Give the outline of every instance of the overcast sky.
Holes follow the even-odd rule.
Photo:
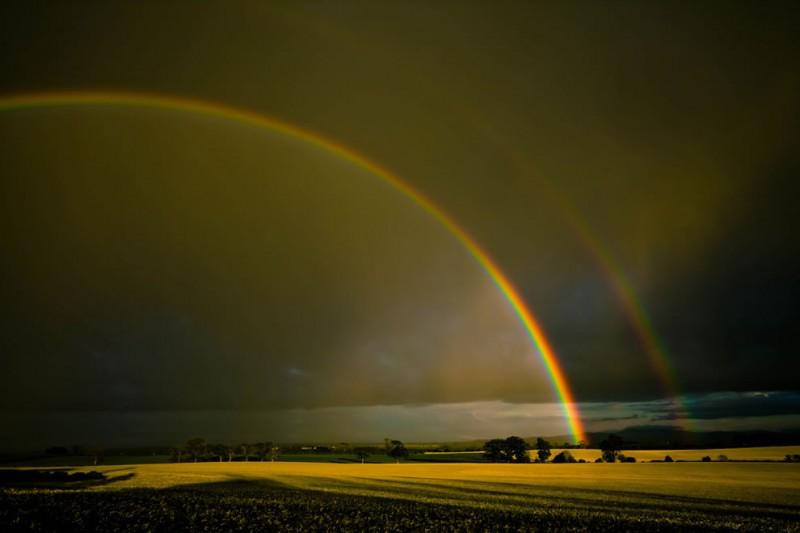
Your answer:
[[[272,116],[318,133],[385,167],[436,203],[482,246],[512,281],[543,325],[577,399],[601,414],[585,416],[590,429],[616,424],[683,423],[680,417],[651,408],[668,395],[598,254],[611,259],[651,320],[697,428],[800,427],[796,371],[800,253],[796,204],[800,166],[800,13],[792,3],[488,2],[29,3],[0,5],[0,94],[83,89],[163,94],[219,102]],[[228,438],[270,431],[270,438],[379,438],[389,432],[407,440],[566,432],[549,378],[509,305],[466,249],[433,217],[378,177],[307,142],[239,123],[175,110],[85,105],[0,111],[0,291],[3,301],[0,329],[0,408],[13,434],[1,446],[25,445],[45,422],[51,439],[102,441],[121,420],[137,420],[138,442],[183,439],[175,428]]]

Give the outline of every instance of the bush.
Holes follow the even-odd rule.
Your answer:
[[[709,456],[705,456],[701,458],[702,462],[711,462],[711,457]]]
[[[668,456],[665,456],[664,462],[670,463],[674,462],[672,457],[670,455],[666,455]]]
[[[575,463],[577,462],[573,455],[568,450],[564,450],[555,456],[552,461],[554,463]]]
[[[627,456],[619,460],[622,462],[627,463],[634,463],[636,462],[636,458],[635,457],[631,457]]]
[[[602,458],[598,458],[593,462],[598,463],[602,463],[604,462]]]
[[[729,461],[728,455],[720,454],[717,459],[720,462],[725,462]]]

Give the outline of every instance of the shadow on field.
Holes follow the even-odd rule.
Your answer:
[[[110,477],[105,473],[95,471],[85,472],[72,472],[70,468],[60,468],[56,469],[39,470],[31,469],[0,469],[0,487],[66,489],[80,489],[105,485],[130,479],[136,475],[132,472]]]
[[[800,506],[733,500],[687,496],[628,490],[598,489],[571,487],[560,487],[542,484],[476,481],[462,481],[452,482],[427,478],[406,478],[402,480],[381,480],[379,484],[398,487],[392,491],[403,490],[411,494],[419,494],[428,491],[457,491],[462,497],[469,498],[476,496],[482,501],[487,497],[498,497],[502,498],[513,497],[553,499],[560,502],[577,501],[583,502],[600,501],[606,503],[614,501],[625,502],[635,506],[637,501],[656,502],[659,506],[672,505],[683,507],[702,505],[774,509],[779,510],[791,509],[800,512]]]
[[[0,519],[4,533],[10,531],[316,531],[342,531],[493,530],[506,527],[513,530],[550,529],[572,530],[585,529],[584,520],[569,516],[534,517],[528,514],[489,509],[474,509],[466,506],[446,505],[301,489],[271,480],[232,479],[227,481],[203,483],[164,489],[126,489],[102,491],[82,491],[0,490]],[[595,519],[594,524],[606,529],[612,524],[608,521],[598,524]]]
[[[601,516],[611,516],[623,522],[678,521],[686,525],[697,524],[699,528],[725,524],[735,527],[754,522],[766,525],[774,522],[792,524],[800,514],[800,506],[673,495],[617,490],[573,488],[503,482],[444,481],[426,478],[386,479],[354,478],[322,481],[318,478],[308,477],[301,482],[312,490],[326,490],[365,496],[431,502],[439,504],[483,508],[487,507],[522,513],[553,512],[582,514],[589,513]]]
[[[743,531],[784,530],[795,528],[800,507],[738,502],[589,489],[569,489],[508,483],[402,479],[382,480],[358,478],[336,479],[290,477],[286,483],[278,479],[232,477],[224,481],[199,483],[162,489],[120,489],[96,491],[0,490],[0,519],[5,531],[138,531],[254,531],[273,530],[314,531],[497,530],[617,531],[621,530],[676,531],[738,530]]]
[[[239,495],[246,494],[250,497],[264,497],[276,493],[299,492],[303,490],[274,478],[250,477],[229,475],[226,480],[181,485],[159,490],[164,491],[173,491],[182,492],[186,491],[227,495]]]
[[[457,493],[460,498],[481,502],[494,498],[501,501],[516,497],[527,504],[534,500],[541,503],[561,506],[572,505],[585,509],[593,505],[598,505],[603,507],[616,506],[639,511],[662,510],[670,508],[696,511],[704,507],[714,511],[724,508],[724,514],[736,509],[741,509],[750,512],[757,510],[768,512],[789,512],[797,516],[800,506],[675,495],[648,492],[568,487],[557,487],[541,484],[526,484],[503,482],[460,482],[454,487],[453,483],[422,478],[409,481],[387,480],[385,484],[393,486],[392,492],[403,491],[409,494]]]

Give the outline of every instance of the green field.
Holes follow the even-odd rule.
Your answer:
[[[685,531],[690,530],[800,531],[800,463],[740,463],[534,464],[353,464],[272,462],[157,464],[99,467],[108,479],[94,484],[76,484],[74,489],[10,487],[0,490],[0,522],[6,530],[94,530],[169,531],[181,528],[206,531],[281,529],[286,530],[484,530],[488,529],[597,531],[610,530]]]

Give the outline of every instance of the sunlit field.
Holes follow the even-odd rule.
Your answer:
[[[701,449],[657,450],[627,450],[623,452],[625,456],[634,458],[639,462],[663,461],[667,455],[675,461],[701,461],[705,456],[717,462],[721,457],[731,461],[781,461],[788,455],[800,454],[800,446],[764,446],[762,447]],[[459,460],[469,462],[480,460],[482,452],[465,451],[463,452],[426,452],[425,456],[430,459],[439,458],[443,460]],[[577,460],[594,461],[602,456],[602,452],[598,449],[568,449],[569,453]],[[552,448],[553,457],[565,450],[558,448]],[[531,453],[531,457],[535,459],[535,450]]]
[[[639,461],[657,461],[664,460],[667,455],[675,461],[700,461],[704,457],[709,457],[715,462],[722,456],[732,461],[782,461],[786,455],[800,454],[800,446],[766,446],[764,447],[703,449],[669,450],[627,450],[623,452],[627,457],[632,457]],[[583,459],[587,461],[593,461],[601,456],[601,451],[593,449],[573,449],[569,452],[577,459]],[[554,456],[562,450],[554,448],[553,452]]]
[[[93,529],[98,530],[173,530],[180,527],[203,531],[282,529],[406,530],[410,529],[453,530],[630,530],[677,531],[719,529],[797,531],[800,514],[800,464],[773,462],[710,462],[611,464],[457,464],[343,464],[292,462],[225,462],[211,463],[153,464],[96,467],[107,478],[98,482],[75,482],[72,489],[63,490],[64,484],[35,489],[21,485],[0,491],[0,521],[11,530]]]

